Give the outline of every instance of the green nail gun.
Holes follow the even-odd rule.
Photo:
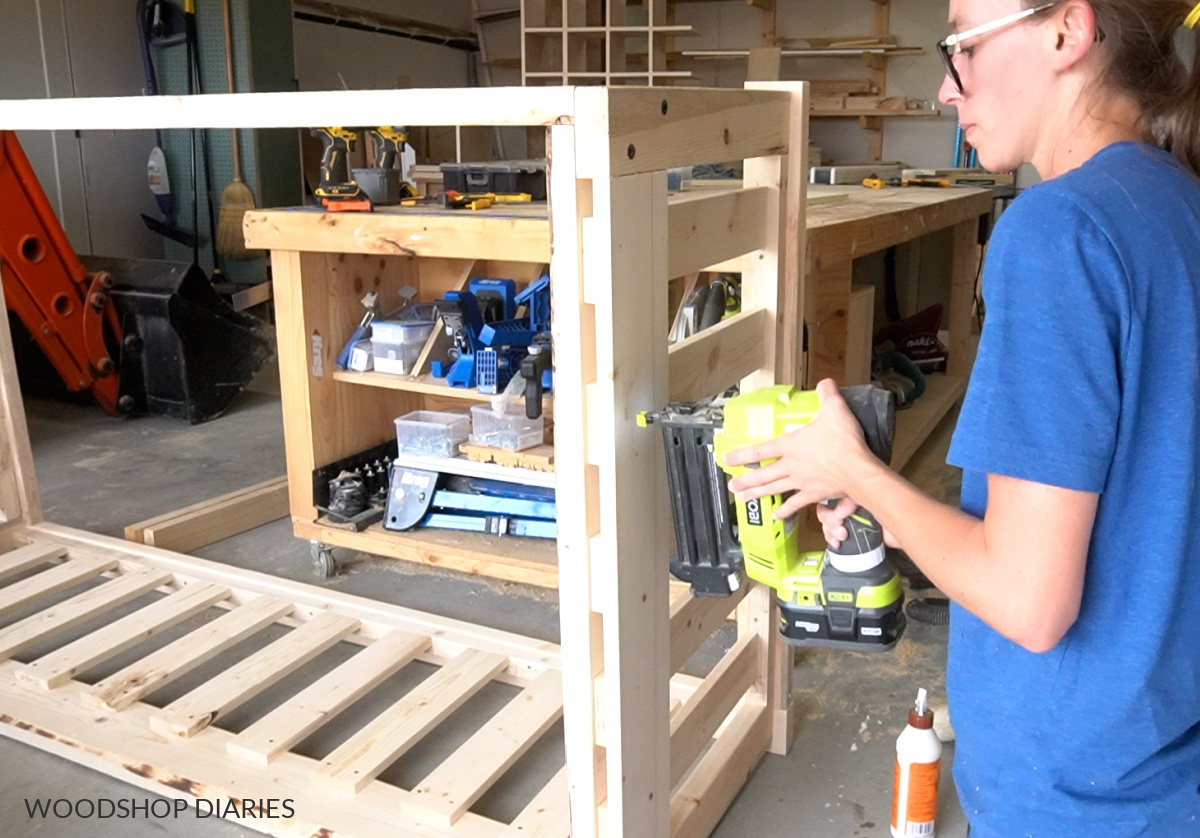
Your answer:
[[[780,631],[790,643],[877,651],[893,647],[906,626],[900,578],[886,559],[881,525],[862,507],[845,521],[848,537],[840,546],[812,552],[801,551],[795,536],[797,517],[776,521],[773,513],[786,499],[779,494],[748,501],[732,501],[726,482],[748,467],[722,467],[725,454],[737,448],[763,442],[813,421],[820,406],[817,393],[776,385],[741,395],[717,397],[694,403],[677,403],[639,416],[640,425],[658,424],[663,432],[677,548],[671,559],[671,573],[691,585],[696,596],[729,596],[742,585],[744,575],[774,589],[781,611]],[[860,386],[840,390],[863,428],[869,448],[885,462],[890,461],[895,419],[894,396],[880,387]]]

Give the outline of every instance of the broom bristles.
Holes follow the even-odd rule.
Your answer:
[[[231,258],[252,258],[257,254],[246,247],[243,226],[244,215],[247,211],[255,209],[254,198],[248,186],[240,180],[234,180],[223,190],[217,227],[216,244],[218,253]]]

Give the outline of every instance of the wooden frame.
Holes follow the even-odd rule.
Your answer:
[[[39,609],[0,633],[0,732],[175,798],[293,796],[306,807],[292,819],[243,818],[242,823],[278,835],[348,834],[480,838],[495,836],[704,836],[710,832],[766,749],[784,753],[791,744],[790,657],[777,632],[772,591],[754,584],[729,600],[669,598],[666,563],[669,515],[659,434],[636,427],[636,414],[675,397],[700,398],[741,380],[749,386],[797,381],[803,302],[799,281],[805,234],[802,167],[807,147],[807,85],[766,83],[753,90],[574,89],[287,94],[50,102],[0,102],[0,128],[284,127],[306,122],[314,112],[343,124],[380,124],[401,113],[414,124],[520,124],[546,127],[550,160],[549,249],[554,307],[556,458],[561,653],[559,647],[41,522],[6,327],[0,324],[0,376],[8,457],[0,461],[1,572],[38,571],[0,590],[0,611],[19,605]],[[447,231],[455,240],[415,257],[416,248],[378,226],[393,214],[365,217],[362,238],[346,219],[318,214],[320,224],[343,227],[339,245],[291,236],[286,226],[305,212],[264,212],[247,217],[248,243],[273,250],[291,509],[298,534],[326,537],[312,519],[310,467],[388,437],[392,416],[448,397],[422,388],[372,387],[325,374],[356,317],[345,318],[362,282],[384,291],[462,272],[461,260],[493,260],[515,222],[502,212],[455,216]],[[724,243],[701,260],[742,257],[744,314],[667,350],[667,286],[672,265],[682,265],[665,182],[666,167],[745,157],[744,198],[717,194],[685,209],[692,224],[711,227],[699,240]],[[407,791],[374,778],[415,739],[441,735],[447,715],[481,685],[499,680],[519,687],[522,711],[502,709],[445,762]],[[478,815],[469,807],[562,712],[566,764],[511,824]],[[291,746],[413,658],[438,666],[437,673],[320,759],[300,755]],[[313,681],[235,736],[211,722],[332,645],[365,646],[331,675]],[[164,679],[273,623],[290,632],[159,710],[141,700]],[[94,685],[81,679],[90,667],[190,612],[221,607],[225,616]],[[84,637],[22,662],[10,655],[153,591],[166,595]],[[738,641],[703,681],[677,671],[730,614],[737,619]],[[404,549],[493,560],[498,546],[480,537],[468,551],[413,536]],[[105,577],[101,584],[49,610],[44,599],[75,581]],[[402,540],[396,534],[366,531],[353,545],[377,553]],[[416,232],[413,219],[397,211],[396,232]]]

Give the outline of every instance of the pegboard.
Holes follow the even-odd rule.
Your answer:
[[[163,131],[163,144],[175,207],[175,225],[186,230],[199,230],[199,263],[211,276],[213,269],[212,231],[209,220],[208,203],[210,199],[214,223],[219,216],[222,191],[233,179],[232,136],[229,130],[196,131],[195,154],[199,192],[198,219],[193,216],[190,131]],[[227,78],[222,0],[196,0],[196,25],[199,62],[199,84],[193,90],[198,93],[230,93]],[[152,50],[160,93],[180,96],[188,92],[187,47],[182,43]],[[247,0],[230,0],[235,92],[248,92],[250,88]],[[220,267],[228,280],[251,285],[266,280],[266,258],[246,260],[220,259]],[[238,133],[243,179],[258,198],[258,175],[253,135],[247,130]],[[165,239],[165,254],[168,259],[191,261],[193,249]],[[209,181],[211,192],[206,196],[204,143],[208,145],[207,159],[211,165]]]

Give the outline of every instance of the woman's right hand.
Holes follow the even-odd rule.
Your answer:
[[[858,504],[849,497],[843,497],[838,502],[832,509],[824,504],[816,504],[817,517],[822,526],[824,537],[827,543],[836,548],[849,536],[844,524],[845,519],[858,509]],[[884,527],[883,534],[885,545],[892,548],[900,549],[900,545],[892,534]]]

